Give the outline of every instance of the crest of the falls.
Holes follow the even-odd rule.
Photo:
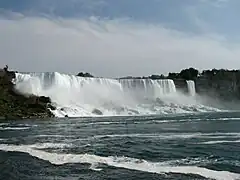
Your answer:
[[[50,97],[53,103],[58,108],[53,112],[57,116],[62,117],[66,115],[73,117],[80,116],[93,116],[95,112],[100,112],[104,115],[133,115],[177,113],[200,111],[205,111],[207,108],[201,105],[199,105],[188,97],[178,92],[173,81],[169,79],[156,80],[146,79],[117,79],[95,78],[90,78],[80,77],[73,75],[62,74],[57,72],[51,73],[33,73],[25,74],[17,73],[15,81],[16,87],[17,90],[25,94],[33,94],[41,96],[46,96]]]
[[[189,80],[188,79],[187,84],[188,91],[191,96],[195,96],[196,92],[195,86],[195,82],[191,80]]]
[[[162,97],[166,95],[176,93],[176,88],[174,83],[173,80],[166,79],[162,80],[141,79],[140,79],[123,79],[119,80],[120,85],[126,94],[127,93],[131,94],[131,96],[139,96],[138,98],[144,97],[145,98],[153,98]]]

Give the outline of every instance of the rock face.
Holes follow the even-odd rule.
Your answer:
[[[30,118],[44,118],[55,117],[47,107],[51,102],[50,98],[48,97],[42,97],[44,96],[39,97],[32,95],[28,97],[26,97],[16,92],[14,88],[14,84],[12,83],[12,79],[15,78],[15,72],[0,70],[0,117],[4,117],[6,119],[23,119]]]
[[[201,73],[197,70],[193,68],[188,68],[190,69],[185,69],[183,70],[179,73],[169,73],[168,77],[167,78],[173,79],[175,83],[177,88],[183,90],[186,88],[186,84],[185,86],[184,83],[181,83],[181,79],[184,80],[191,80],[195,81],[196,88],[196,92],[201,95],[205,95],[212,98],[213,99],[222,100],[228,102],[235,102],[239,103],[240,101],[240,70],[215,69],[209,70],[203,70]]]
[[[205,95],[211,97],[212,99],[216,99],[230,102],[235,101],[240,101],[240,81],[235,80],[217,79],[209,79],[201,77],[195,79],[196,92],[200,95]],[[185,93],[188,93],[187,85],[186,80],[177,79],[173,79],[177,89]]]
[[[182,79],[173,79],[175,85],[177,89],[184,93],[188,93],[187,83],[186,80]]]
[[[198,94],[207,95],[208,95],[213,98],[228,101],[239,101],[240,99],[240,83],[234,80],[225,80],[223,79],[217,80],[200,78],[195,81],[196,85],[196,90]]]

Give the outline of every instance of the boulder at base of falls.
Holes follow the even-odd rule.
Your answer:
[[[16,91],[15,88],[14,84],[12,82],[13,78],[15,78],[15,72],[11,71],[12,72],[1,69],[3,70],[0,69],[0,117],[4,117],[6,119],[11,119],[15,120],[22,119],[33,119],[31,118],[40,119],[44,118],[55,117],[54,116],[47,106],[47,105],[51,103],[51,101],[49,97],[45,97],[43,96],[39,97],[34,95],[26,96],[23,95]]]
[[[100,109],[95,109],[91,112],[94,114],[99,115],[103,115],[102,111],[98,110]]]
[[[39,100],[40,102],[47,103],[51,103],[51,99],[49,97],[41,96],[40,95]]]
[[[53,111],[54,110],[58,109],[53,105],[51,103],[47,103],[47,108],[48,108]]]

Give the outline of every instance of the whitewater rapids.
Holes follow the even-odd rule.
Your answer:
[[[16,78],[14,81],[16,89],[25,95],[32,94],[40,96],[47,96],[51,98],[53,105],[57,107],[57,110],[52,111],[56,117],[65,117],[66,115],[69,117],[96,116],[102,115],[108,116],[143,115],[164,114],[179,113],[186,113],[201,112],[218,111],[218,109],[202,105],[196,98],[195,86],[194,81],[188,81],[187,84],[189,94],[185,94],[177,90],[173,80],[167,79],[158,80],[144,79],[117,79],[95,78],[78,77],[73,75],[62,74],[57,72],[53,72],[51,73],[16,73]]]

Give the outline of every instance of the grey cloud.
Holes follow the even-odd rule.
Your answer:
[[[6,64],[15,69],[21,71],[36,71],[40,72],[47,71],[58,71],[68,73],[75,73],[81,71],[87,71],[99,76],[112,77],[128,75],[144,75],[166,73],[170,71],[179,71],[180,69],[192,66],[200,69],[207,68],[238,68],[240,64],[239,58],[240,52],[239,44],[232,44],[223,37],[213,34],[197,35],[189,34],[166,28],[160,25],[148,25],[124,20],[120,21],[100,20],[93,17],[87,20],[79,19],[56,19],[52,20],[44,18],[25,17],[20,19],[0,19],[0,61],[2,65]]]

